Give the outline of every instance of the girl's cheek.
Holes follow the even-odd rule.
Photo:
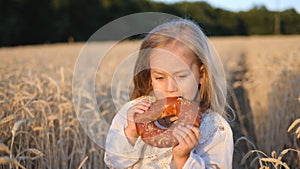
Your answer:
[[[165,96],[162,90],[158,89],[153,89],[154,96],[158,99],[164,99],[165,97]]]
[[[198,84],[194,81],[196,80],[192,80],[188,79],[190,80],[183,81],[182,80],[180,84],[179,82],[179,86],[181,91],[183,95],[186,99],[193,100],[195,97],[198,91]]]
[[[160,83],[156,81],[152,81],[152,84],[153,90],[157,89],[161,89],[162,87],[161,83]]]

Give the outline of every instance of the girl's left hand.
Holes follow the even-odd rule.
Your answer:
[[[189,125],[186,126],[180,125],[173,131],[173,134],[179,142],[179,144],[173,147],[172,154],[173,152],[173,159],[178,168],[181,168],[185,163],[189,156],[191,151],[198,143],[200,136],[200,131],[198,127],[196,127]]]

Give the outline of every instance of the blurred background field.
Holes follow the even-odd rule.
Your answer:
[[[93,142],[83,130],[78,121],[72,102],[72,90],[71,86],[73,69],[84,43],[65,43],[61,44],[12,47],[0,48],[0,130],[0,168],[5,168],[10,165],[31,168],[105,168],[103,161],[104,150]],[[289,148],[300,151],[299,140],[294,133],[296,129],[288,133],[287,129],[295,119],[300,118],[300,106],[299,102],[300,88],[300,43],[300,36],[252,36],[248,37],[215,37],[209,38],[223,61],[229,86],[231,104],[236,111],[236,119],[230,118],[236,143],[234,157],[234,168],[260,168],[257,160],[250,165],[258,154],[253,154],[241,165],[241,160],[249,150],[256,149],[264,151],[270,158],[273,150],[279,155],[282,150]],[[105,81],[105,77],[111,77],[115,68],[120,62],[138,49],[140,41],[124,41],[113,47],[107,54],[106,69],[99,68],[96,78],[96,95],[101,112],[109,123],[116,112],[111,96],[111,91],[119,92],[118,97],[122,98],[124,94],[128,96],[128,91],[120,85],[111,87],[120,89],[110,90],[109,81]],[[285,162],[292,168],[299,168],[299,155],[294,151],[290,151],[281,160]],[[114,42],[99,42],[95,46],[112,45]],[[241,139],[242,135],[248,139]],[[250,140],[255,146],[251,145]]]

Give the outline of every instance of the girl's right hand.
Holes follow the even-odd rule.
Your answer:
[[[145,98],[144,99],[138,100],[132,107],[128,109],[127,114],[127,125],[124,130],[126,136],[131,144],[133,145],[138,137],[135,121],[134,123],[134,117],[136,113],[143,113],[149,109],[151,105],[151,101],[149,99]]]

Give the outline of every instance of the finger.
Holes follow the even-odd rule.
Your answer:
[[[142,105],[148,108],[149,109],[151,107],[152,103],[150,102],[142,102]]]
[[[127,119],[130,121],[134,121],[134,116],[138,113],[143,113],[146,111],[144,110],[139,108],[133,107],[132,107],[128,110],[127,115]]]
[[[176,132],[177,135],[180,135],[178,136],[176,136],[180,139],[186,142],[187,143],[194,144],[198,142],[198,138],[196,133],[198,133],[196,128],[194,128],[190,126],[179,126],[177,131]],[[180,141],[179,139],[178,141]]]
[[[146,108],[143,106],[136,106],[131,109],[131,111],[135,112],[133,113],[142,112],[140,111],[144,112]]]
[[[141,114],[145,113],[145,112],[148,108],[141,105],[136,105],[138,106],[134,106],[129,109],[127,113],[127,116],[128,120],[133,122],[134,120],[135,115],[137,114]]]
[[[173,131],[173,135],[175,136],[178,141],[179,142],[180,142],[188,135],[189,129],[187,129],[180,125],[181,126],[179,126]]]
[[[143,104],[150,104],[150,106],[152,102],[148,99],[144,98],[144,99],[139,100],[133,103],[132,105]]]
[[[128,110],[135,113],[141,113],[149,109],[150,105],[151,104],[143,103],[139,103],[141,104],[137,104],[133,106]],[[140,111],[141,110],[143,111]]]
[[[176,132],[173,132],[173,136],[176,138],[179,143],[182,142],[183,138],[181,135]]]
[[[195,145],[198,143],[200,136],[200,132],[199,128],[189,125],[187,125],[185,129],[185,130],[189,130],[188,131],[186,138],[188,138],[191,140],[185,140],[187,141],[191,141],[190,144],[191,142],[194,146]]]
[[[191,125],[187,125],[188,128],[194,133],[198,140],[200,137],[200,129],[197,127]]]
[[[146,101],[142,102],[140,102],[136,104],[135,104],[130,108],[139,108],[145,110],[149,109],[149,108],[151,105],[151,103]]]
[[[151,104],[148,102],[141,102],[138,104],[136,104],[129,108],[129,109],[127,113],[127,117],[128,121],[134,122],[134,116],[137,114],[141,114],[148,110]]]
[[[139,101],[138,104],[146,104],[151,105],[152,102],[146,99]]]
[[[192,130],[194,133],[198,141],[200,138],[200,132],[199,128],[195,127],[193,127]]]
[[[179,144],[177,146],[186,148],[190,149],[195,145],[191,142],[193,141],[188,137],[182,137],[182,136],[178,134],[174,134],[174,135],[177,140]]]

